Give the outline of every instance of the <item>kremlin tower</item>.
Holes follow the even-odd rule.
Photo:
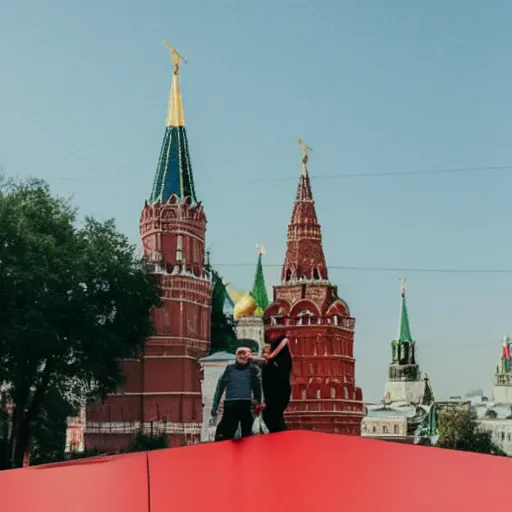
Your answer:
[[[500,363],[497,368],[494,379],[493,394],[493,400],[497,403],[502,404],[512,404],[512,341],[507,335],[503,341]]]
[[[362,392],[355,382],[355,361],[353,353],[355,319],[351,317],[348,304],[338,297],[337,287],[330,282],[322,246],[321,228],[318,222],[307,168],[309,148],[299,139],[299,144],[303,147],[302,170],[288,231],[287,247],[280,285],[274,287],[273,301],[264,312],[264,321],[269,335],[280,332],[288,336],[294,361],[292,377],[292,398],[286,414],[286,420],[289,428],[314,430],[333,433],[360,435],[360,427],[363,416]]]
[[[419,365],[417,361],[416,345],[411,335],[407,307],[405,285],[406,280],[403,278],[401,288],[400,319],[399,323],[398,338],[392,341],[392,355],[391,362],[388,369],[388,379],[385,385],[384,399],[385,403],[420,403],[424,392],[424,384],[422,379]]]
[[[205,268],[205,247],[206,217],[195,191],[181,96],[179,78],[181,56],[165,42],[171,53],[174,69],[168,107],[166,127],[151,194],[142,211],[140,219],[140,233],[145,257],[161,291],[162,307],[151,312],[156,333],[147,340],[144,354],[140,360],[123,361],[126,382],[115,395],[108,396],[104,403],[88,407],[85,440],[87,449],[98,449],[112,451],[125,448],[137,433],[166,436],[170,447],[200,442],[202,420],[201,371],[198,359],[208,355],[210,340],[211,278]]]

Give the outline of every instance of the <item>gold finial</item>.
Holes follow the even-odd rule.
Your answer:
[[[301,147],[303,151],[302,162],[302,169],[303,175],[307,175],[307,171],[308,155],[311,150],[312,152],[312,148],[306,145],[300,137],[297,137],[297,142]]]
[[[177,50],[164,40],[163,43],[171,52],[171,57],[174,67],[172,84],[168,104],[166,127],[172,126],[179,127],[185,125],[182,101],[179,80],[179,70],[182,60],[185,64],[187,61],[177,51]]]
[[[187,63],[186,59],[181,55],[177,52],[177,50],[173,47],[165,40],[163,40],[163,44],[170,50],[171,54],[171,58],[174,65],[174,74],[178,74],[180,66],[182,59],[184,63]]]

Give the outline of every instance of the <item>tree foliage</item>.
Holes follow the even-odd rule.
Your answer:
[[[492,441],[492,434],[487,431],[481,430],[471,409],[463,407],[452,408],[454,409],[441,410],[438,415],[439,423],[439,437],[436,447],[487,454],[504,455],[503,450]]]
[[[224,313],[224,306],[226,298],[226,291],[220,276],[214,272],[213,275],[214,277],[212,295],[211,318],[211,338],[210,353],[212,354],[216,352],[223,351],[234,353],[236,349],[236,342],[235,323],[233,319]]]
[[[12,406],[11,464],[16,467],[20,466],[52,395],[62,397],[63,402],[73,405],[85,400],[95,399],[115,390],[123,378],[119,359],[137,357],[143,348],[145,339],[152,331],[150,308],[159,304],[157,289],[140,258],[125,236],[118,232],[112,219],[103,223],[88,216],[80,227],[77,223],[77,212],[68,201],[52,195],[47,184],[36,179],[22,182],[0,182],[0,385],[7,385]]]

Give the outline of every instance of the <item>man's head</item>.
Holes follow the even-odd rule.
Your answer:
[[[236,359],[236,362],[241,365],[244,365],[248,363],[251,355],[252,353],[251,349],[250,349],[246,347],[239,347],[236,351],[235,355]]]

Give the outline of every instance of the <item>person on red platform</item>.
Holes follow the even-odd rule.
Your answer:
[[[253,418],[252,399],[256,402],[255,415],[260,414],[262,407],[262,397],[261,378],[259,370],[250,360],[252,350],[246,347],[241,347],[236,350],[236,360],[234,364],[229,364],[219,379],[213,399],[211,415],[214,422],[222,395],[225,391],[224,409],[222,418],[216,429],[215,441],[234,439],[239,423],[241,427],[242,438],[251,435],[254,417]]]
[[[287,429],[283,415],[289,403],[291,394],[291,387],[290,380],[292,369],[292,358],[288,338],[281,334],[276,334],[270,337],[263,350],[263,357],[266,361],[262,369],[262,380],[263,392],[265,400],[265,408],[263,411],[263,420],[270,432],[279,432]]]

